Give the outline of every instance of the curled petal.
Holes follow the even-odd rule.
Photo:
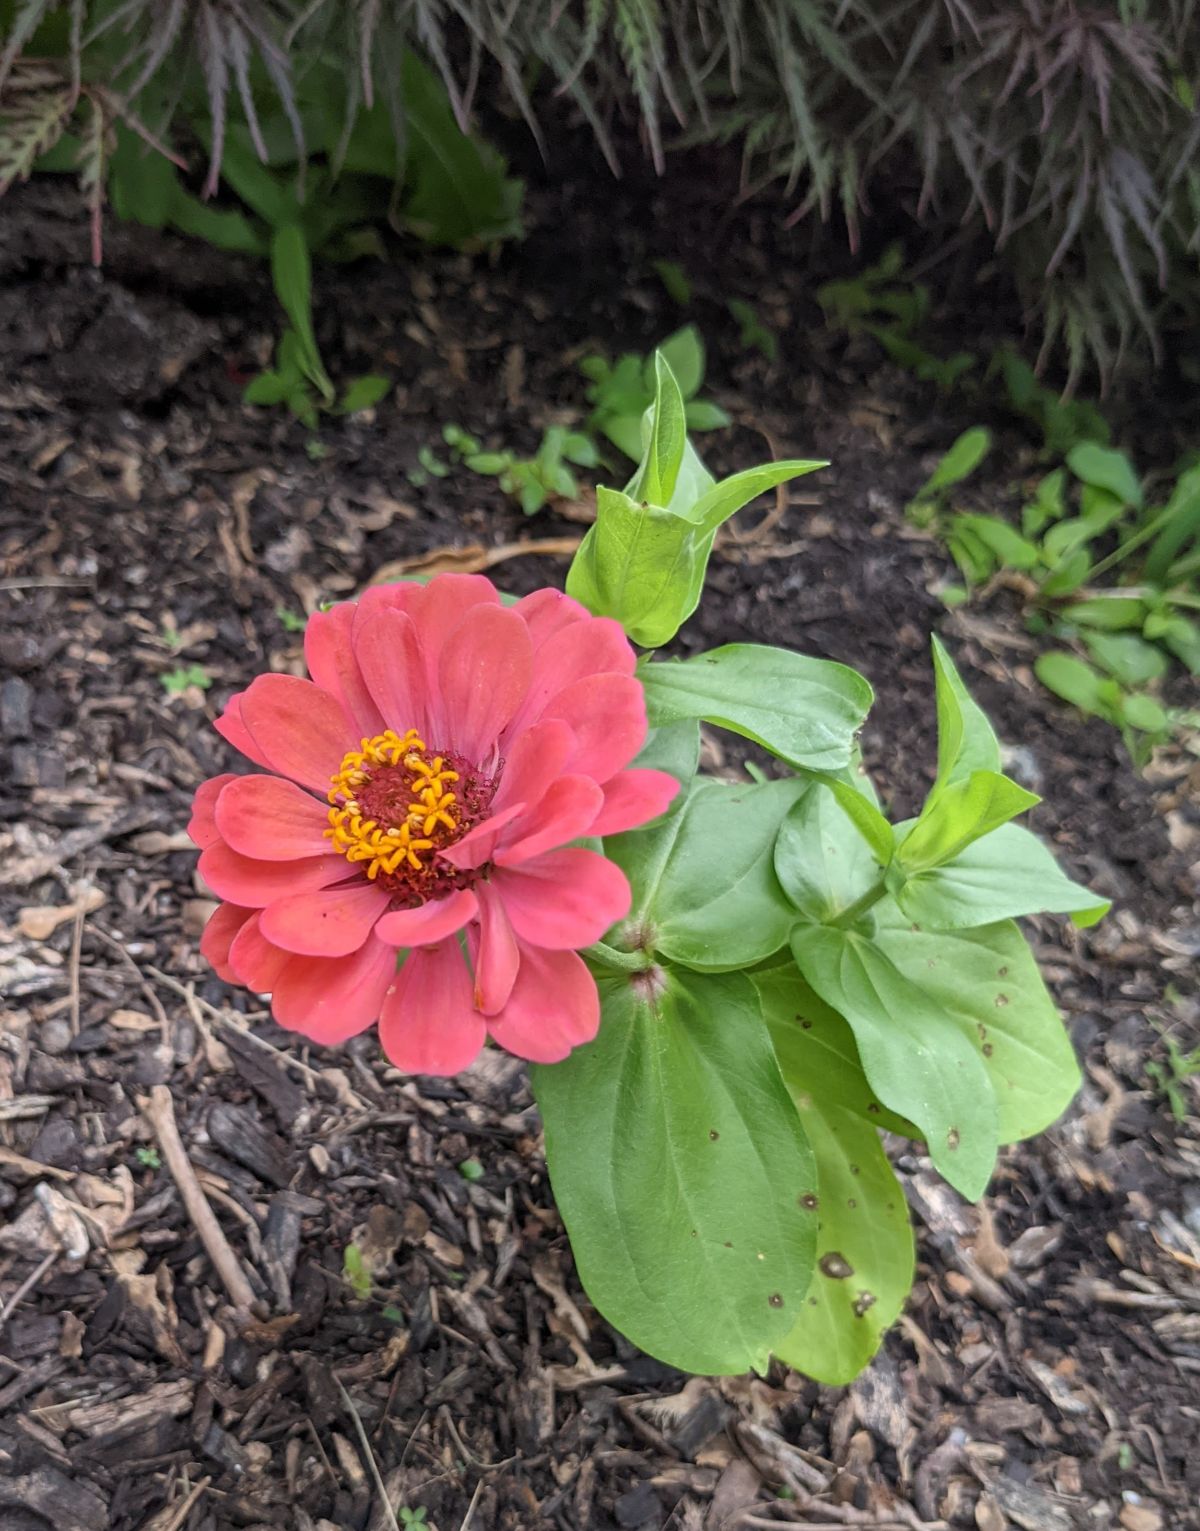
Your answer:
[[[260,911],[254,911],[252,918],[245,923],[231,945],[228,964],[238,980],[256,994],[268,994],[273,991],[285,966],[294,959],[293,955],[270,943],[262,934],[260,926]]]
[[[600,811],[604,800],[603,790],[589,776],[561,776],[551,785],[536,808],[526,813],[501,835],[494,859],[498,866],[516,866],[586,834]]]
[[[363,1031],[376,1020],[395,973],[395,949],[370,936],[360,949],[347,957],[331,958],[292,956],[282,967],[272,991],[272,1012],[279,1025],[327,1046],[341,1042]]]
[[[332,853],[333,847],[325,832],[329,823],[328,808],[293,783],[276,776],[252,775],[230,779],[215,807],[215,823],[221,837],[239,854],[258,859],[287,861]]]
[[[373,883],[364,879],[314,891],[295,894],[272,902],[262,912],[260,924],[264,936],[275,945],[301,955],[332,958],[348,956],[361,947],[388,906],[390,895]]]
[[[246,693],[240,692],[231,697],[223,713],[214,723],[215,729],[226,741],[260,768],[268,770],[272,767],[252,736],[242,716],[242,702]]]
[[[609,673],[591,676],[567,686],[547,703],[544,716],[565,721],[576,734],[576,746],[566,765],[567,771],[589,775],[602,784],[629,762],[643,745],[648,730],[642,686],[634,677]]]
[[[431,901],[417,908],[386,913],[374,928],[379,939],[397,947],[413,948],[438,944],[459,931],[475,916],[478,907],[475,893],[469,890],[456,890],[441,899]]]
[[[501,895],[487,882],[479,884],[479,921],[469,934],[474,968],[474,1005],[485,1015],[494,1015],[507,1003],[515,981],[519,964],[519,949],[511,924],[505,912]]]
[[[238,975],[229,962],[230,948],[235,938],[247,922],[255,916],[255,911],[230,903],[221,903],[206,923],[200,941],[200,951],[221,978],[228,982],[238,982]]]
[[[587,830],[588,835],[604,837],[642,826],[665,812],[680,791],[681,783],[668,773],[650,768],[633,768],[618,772],[605,783],[603,789],[603,805],[596,819]]]
[[[483,1017],[474,1009],[471,978],[457,941],[452,938],[437,945],[412,951],[404,962],[384,1002],[380,1023],[380,1041],[387,1056],[398,1068],[410,1073],[453,1075],[470,1065],[487,1037]]]
[[[365,683],[353,648],[352,637],[356,614],[356,602],[342,602],[325,611],[314,612],[307,621],[304,638],[305,662],[313,681],[337,701],[353,725],[357,736],[372,737],[382,731],[384,726],[381,714]]]
[[[494,1040],[509,1052],[534,1062],[552,1063],[564,1060],[574,1047],[593,1040],[599,1027],[600,1007],[596,983],[586,965],[575,952],[539,950],[522,945],[520,965],[513,991],[503,1010],[488,1019],[487,1027]]]
[[[291,675],[271,674],[259,676],[241,698],[241,718],[271,769],[323,795],[329,789],[331,778],[339,770],[344,754],[358,742],[353,725],[334,698],[311,682]]]
[[[340,858],[325,855],[281,862],[254,859],[240,855],[222,841],[216,841],[200,855],[198,870],[204,882],[219,898],[253,908],[263,908],[275,900],[296,893],[328,886],[347,876],[347,863]]]
[[[186,830],[195,845],[202,851],[221,837],[215,821],[215,809],[217,800],[225,786],[239,779],[234,774],[226,773],[203,782],[197,789],[193,799],[191,817]]]
[[[559,950],[585,947],[599,940],[612,925],[626,916],[631,906],[631,892],[625,875],[614,863],[587,849],[572,848],[553,851],[524,863],[518,868],[496,870],[491,882],[501,897],[515,933],[524,944]]]

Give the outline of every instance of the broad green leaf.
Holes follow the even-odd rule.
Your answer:
[[[874,1355],[887,1328],[898,1317],[911,1287],[914,1262],[913,1238],[904,1194],[881,1147],[878,1127],[911,1133],[911,1126],[883,1109],[867,1085],[849,1025],[815,995],[792,968],[754,976],[784,1081],[800,1116],[816,1161],[818,1229],[815,1272],[797,1324],[774,1352],[788,1364],[827,1384],[848,1384]]]
[[[855,731],[861,726],[874,696],[868,683],[853,670],[840,664],[803,657],[786,650],[751,644],[729,644],[685,661],[643,661],[639,670],[652,724],[698,717],[758,742],[791,765],[816,770],[837,770],[850,763]]]
[[[783,891],[805,918],[819,923],[834,920],[870,890],[879,881],[880,869],[868,844],[829,787],[817,781],[791,809],[780,828],[774,851],[774,866]]]
[[[942,490],[963,481],[977,468],[989,451],[991,444],[991,434],[986,428],[976,427],[968,430],[958,437],[941,459],[933,473],[914,498],[919,501],[934,497]]]
[[[301,363],[304,373],[322,395],[328,405],[335,397],[333,386],[324,368],[317,345],[312,317],[311,269],[308,249],[303,233],[296,223],[286,223],[274,230],[271,243],[271,263],[274,288],[299,341]]]
[[[1071,1044],[1028,946],[1017,926],[1008,920],[977,929],[952,932],[913,930],[910,918],[888,899],[877,907],[875,944],[897,971],[922,991],[931,1009],[955,1022],[960,1038],[987,1072],[998,1111],[999,1142],[1010,1143],[1044,1130],[1064,1111],[1079,1086],[1079,1072]]]
[[[682,808],[650,829],[634,831],[605,840],[605,851],[627,874],[633,891],[632,912],[611,944],[652,949],[662,956],[702,970],[729,970],[747,966],[773,954],[783,946],[796,915],[779,885],[772,863],[772,851],[783,817],[809,784],[798,778],[740,786],[699,778],[693,780]]]
[[[685,419],[689,431],[701,431],[705,432],[725,427],[731,423],[729,415],[720,406],[709,400],[694,400],[687,402],[685,409]]]
[[[1143,503],[1142,491],[1135,469],[1126,454],[1091,441],[1085,441],[1073,446],[1067,454],[1067,466],[1081,482],[1107,491],[1128,506],[1140,507]]]
[[[1150,734],[1164,734],[1170,729],[1170,718],[1164,707],[1156,698],[1141,692],[1134,692],[1122,696],[1120,703],[1120,720],[1134,728]]]
[[[938,735],[938,784],[948,784],[965,779],[978,770],[999,771],[1001,763],[999,743],[987,717],[970,695],[946,649],[937,637],[931,638],[935,676]]]
[[[780,1075],[754,987],[741,973],[718,976],[658,970],[656,977],[602,981],[603,1014],[598,1038],[559,1064],[531,1068],[531,1079],[543,1120],[548,1171],[583,1284],[598,1310],[636,1345],[668,1364],[704,1375],[766,1370],[768,1358],[797,1322],[812,1273],[817,1217],[801,1200],[817,1186],[814,1160]]]
[[[998,772],[976,771],[965,781],[957,781],[930,796],[922,813],[906,836],[898,842],[897,859],[907,876],[945,863],[967,847],[1001,825],[1039,803],[1041,799]]]
[[[1001,518],[975,514],[960,513],[953,518],[952,527],[961,532],[964,528],[974,533],[994,555],[1002,566],[1018,570],[1028,570],[1037,566],[1041,556],[1039,548]]]
[[[1090,632],[1084,631],[1082,637],[1093,659],[1125,686],[1136,687],[1162,678],[1168,671],[1168,659],[1157,646],[1132,633]]]
[[[1102,679],[1095,669],[1076,656],[1063,651],[1051,651],[1038,656],[1034,664],[1035,674],[1044,686],[1062,699],[1090,714],[1104,714],[1107,708],[1102,695]]]
[[[674,494],[682,460],[686,435],[682,397],[679,386],[661,350],[655,353],[655,395],[649,439],[639,472],[637,489],[630,491],[634,496],[658,506],[668,506]]]
[[[895,896],[905,915],[926,929],[944,930],[977,927],[1005,919],[1045,912],[1071,914],[1078,926],[1092,925],[1106,913],[1111,903],[1064,876],[1051,852],[1035,835],[1021,826],[1005,823],[940,866],[908,877]]]
[[[341,413],[349,415],[371,408],[380,402],[386,395],[391,386],[391,380],[383,376],[368,374],[354,379],[348,386],[344,394],[339,407]]]
[[[1056,564],[1053,571],[1042,581],[1041,590],[1044,595],[1057,598],[1071,594],[1085,582],[1091,569],[1091,559],[1087,549],[1081,547],[1068,554]]]
[[[865,1074],[880,1101],[913,1123],[925,1137],[935,1166],[963,1195],[973,1199],[983,1194],[994,1164],[997,1144],[997,1107],[977,1042],[965,1034],[956,1015],[937,1003],[869,937],[856,930],[801,924],[793,929],[790,946],[801,973],[820,998],[846,1018],[853,1031]]]
[[[1171,653],[1194,674],[1200,674],[1200,625],[1176,612],[1166,615],[1159,630],[1152,634],[1149,621],[1145,629],[1147,636],[1157,637]]]
[[[244,389],[242,395],[244,402],[254,405],[271,406],[283,402],[289,395],[294,385],[294,379],[285,377],[278,372],[268,369],[251,379]]]

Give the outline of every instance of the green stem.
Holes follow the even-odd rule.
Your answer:
[[[1097,575],[1121,562],[1133,551],[1151,539],[1161,527],[1171,520],[1176,512],[1174,507],[1168,506],[1112,553],[1089,569],[1082,583],[1091,583]]]
[[[580,951],[580,955],[585,959],[609,968],[628,972],[643,971],[653,965],[653,958],[651,954],[643,950],[632,952],[623,952],[599,942]]]
[[[835,928],[844,929],[853,925],[859,917],[883,898],[888,891],[885,878],[881,877],[876,884],[833,918],[825,923]]]

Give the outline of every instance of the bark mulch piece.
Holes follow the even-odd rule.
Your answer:
[[[318,435],[239,403],[239,379],[262,362],[276,318],[264,272],[163,237],[114,228],[104,274],[86,268],[87,231],[56,187],[13,192],[0,225],[0,410],[0,1526],[5,1531],[394,1531],[423,1507],[428,1527],[728,1530],[753,1526],[1165,1531],[1200,1525],[1200,1122],[1193,1093],[1177,1123],[1145,1070],[1168,1026],[1185,1050],[1197,1041],[1197,761],[1177,746],[1136,776],[1111,730],[1067,716],[1032,680],[1030,642],[1004,600],[948,616],[934,592],[949,571],[937,546],[904,525],[902,505],[965,419],[815,322],[812,266],[773,219],[747,212],[718,273],[699,191],[673,222],[683,246],[652,246],[620,204],[583,186],[542,193],[544,215],[570,205],[580,259],[565,261],[553,217],[494,264],[407,250],[402,264],[319,274],[318,328],[334,375],[382,368],[400,381],[374,416],[327,423]],[[520,1064],[491,1052],[455,1081],[401,1078],[366,1035],[339,1052],[314,1052],[204,968],[196,939],[212,906],[182,831],[192,790],[231,762],[210,718],[258,670],[300,666],[296,618],[390,565],[481,567],[518,592],[562,578],[587,502],[526,522],[489,482],[460,470],[416,488],[407,478],[450,420],[494,444],[534,445],[544,424],[582,412],[578,357],[598,341],[646,345],[678,322],[647,261],[681,249],[695,261],[713,393],[737,424],[704,447],[729,469],[775,453],[834,459],[722,538],[706,603],[680,650],[740,639],[777,642],[858,665],[880,693],[864,745],[897,811],[913,809],[932,774],[932,689],[926,633],[938,625],[1011,748],[1010,767],[1046,797],[1034,820],[1069,866],[1119,903],[1095,933],[1033,921],[1039,955],[1086,1064],[1085,1088],[1066,1119],[1037,1142],[1005,1152],[986,1207],[965,1206],[907,1143],[895,1149],[921,1238],[917,1288],[875,1366],[852,1387],[831,1390],[779,1369],[766,1378],[689,1379],[640,1354],[598,1318],[581,1291],[545,1178],[537,1120]],[[719,300],[741,291],[782,335],[782,362],[742,353]],[[1034,466],[1014,437],[1005,474]],[[168,676],[198,664],[208,688]],[[737,768],[728,739],[709,764]]]

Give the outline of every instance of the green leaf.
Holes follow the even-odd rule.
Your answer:
[[[1064,651],[1051,651],[1038,656],[1033,666],[1037,677],[1048,690],[1088,714],[1106,715],[1107,709],[1102,694],[1102,678],[1094,668],[1078,657]]]
[[[245,403],[261,406],[273,406],[285,401],[295,385],[295,380],[268,369],[251,379],[244,389],[242,397]]]
[[[791,967],[754,976],[782,1074],[816,1159],[818,1229],[815,1272],[797,1324],[774,1351],[784,1362],[829,1385],[850,1383],[877,1350],[884,1333],[900,1313],[913,1281],[914,1246],[905,1197],[879,1141],[878,1127],[911,1133],[911,1127],[879,1106],[864,1076],[851,1030],[844,1019],[818,998]]]
[[[966,779],[976,770],[999,771],[1001,763],[999,742],[985,714],[971,696],[948,653],[939,638],[931,638],[935,676],[938,735],[938,782],[947,784]]]
[[[880,811],[871,788],[869,792],[863,792],[852,780],[824,777],[822,782],[831,790],[838,802],[867,844],[880,867],[887,867],[894,856],[895,834],[892,826]]]
[[[1111,903],[1064,876],[1051,852],[1035,835],[1021,826],[1007,823],[972,844],[941,866],[909,876],[896,895],[897,902],[907,917],[928,929],[949,930],[990,924],[995,921],[1044,912],[1071,914],[1078,926],[1092,925],[1108,911]]]
[[[1044,1130],[1063,1113],[1079,1085],[1079,1071],[1070,1042],[1030,950],[1018,927],[1009,921],[957,932],[913,930],[909,918],[889,899],[877,907],[875,943],[894,968],[921,990],[931,1011],[952,1018],[960,1036],[985,1069],[998,1110],[997,1128],[1001,1144],[1013,1142]]]
[[[668,506],[674,495],[682,461],[686,436],[682,394],[664,354],[661,350],[655,353],[655,395],[648,441],[639,471],[635,476],[637,487],[629,490],[632,495],[658,506]]]
[[[692,289],[691,283],[682,267],[675,261],[664,259],[657,259],[652,262],[652,267],[660,279],[668,295],[681,307],[685,308],[691,303]]]
[[[276,293],[290,321],[299,343],[301,365],[305,375],[318,390],[327,404],[332,404],[335,396],[333,386],[324,368],[316,342],[312,318],[311,270],[308,248],[303,233],[296,223],[287,223],[275,229],[271,244],[272,277]]]
[[[643,661],[639,670],[651,723],[671,722],[686,718],[700,718],[758,742],[791,765],[814,770],[837,770],[850,763],[855,736],[874,698],[868,682],[855,671],[841,664],[803,657],[789,651],[760,645],[729,644],[685,661]]]
[[[926,1139],[935,1167],[967,1198],[982,1196],[993,1167],[998,1140],[997,1109],[978,1044],[964,1033],[954,1015],[939,1005],[881,949],[860,931],[803,923],[792,930],[792,952],[804,978],[824,1001],[845,1017],[854,1033],[866,1076],[881,1102],[915,1124]]]
[[[785,460],[742,471],[719,482],[696,500],[688,513],[688,518],[707,533],[713,533],[734,514],[760,495],[782,483],[828,466],[828,461]]]
[[[705,370],[705,354],[703,341],[695,325],[690,324],[681,328],[663,342],[659,349],[677,382],[683,398],[689,401],[697,393],[703,381]]]
[[[726,427],[731,423],[729,415],[720,406],[709,400],[699,400],[695,399],[688,402],[685,408],[685,417],[687,426],[690,431],[705,432]]]
[[[1122,696],[1120,703],[1120,718],[1124,723],[1140,731],[1156,735],[1164,735],[1170,730],[1170,717],[1160,702],[1146,693],[1134,692]]]
[[[603,981],[603,1015],[598,1038],[557,1065],[532,1067],[531,1081],[543,1119],[548,1170],[583,1285],[598,1310],[637,1346],[672,1366],[704,1375],[766,1370],[769,1355],[796,1324],[812,1272],[817,1218],[801,1201],[817,1186],[814,1160],[782,1080],[753,986],[742,974],[711,976],[660,970],[655,977]]]
[[[391,380],[383,376],[367,374],[354,379],[348,386],[344,394],[339,407],[341,414],[350,415],[373,407],[385,397],[391,386]]]
[[[1173,564],[1188,544],[1200,538],[1200,464],[1181,475],[1164,510],[1165,524],[1152,543],[1144,567],[1144,578],[1151,583],[1161,585],[1169,583]]]
[[[961,513],[952,518],[951,526],[960,530],[964,528],[973,532],[996,557],[1002,566],[1019,570],[1028,570],[1037,566],[1041,556],[1039,548],[999,517]]]
[[[897,860],[908,876],[943,864],[1001,825],[1040,802],[1040,798],[999,773],[991,771],[974,771],[966,781],[959,780],[932,793],[919,817],[897,846]]]
[[[1094,660],[1125,686],[1137,687],[1162,678],[1168,670],[1168,659],[1155,645],[1132,633],[1085,632],[1081,635]]]
[[[961,434],[942,457],[933,473],[914,498],[918,501],[935,498],[939,492],[964,480],[981,464],[991,447],[991,434],[985,427],[974,427]]]
[[[661,770],[673,776],[686,788],[697,772],[700,748],[700,736],[699,723],[693,719],[650,728],[645,743],[631,765],[635,767]],[[688,794],[682,791],[667,810],[667,814],[673,814],[682,808]]]
[[[1084,483],[1106,491],[1120,500],[1123,505],[1141,507],[1143,503],[1142,490],[1134,467],[1126,454],[1091,441],[1085,441],[1073,446],[1067,454],[1067,465],[1075,476]]]
[[[609,943],[619,947],[651,949],[662,956],[702,970],[729,970],[751,965],[783,947],[796,913],[785,897],[773,869],[772,851],[783,817],[809,784],[797,778],[738,786],[699,777],[692,781],[681,809],[649,828],[606,839],[604,852],[625,871],[633,891],[632,912]]]
[[[1172,654],[1194,674],[1200,674],[1200,625],[1177,613],[1170,613],[1164,620],[1160,630],[1155,635]],[[1149,636],[1149,622],[1146,629]]]
[[[1140,599],[1113,593],[1109,595],[1098,595],[1065,607],[1061,614],[1064,621],[1109,631],[1141,627],[1147,612],[1146,603]]]
[[[867,843],[826,784],[817,781],[791,809],[781,826],[774,852],[775,871],[786,896],[806,918],[819,923],[833,921],[877,885],[881,871]]]

